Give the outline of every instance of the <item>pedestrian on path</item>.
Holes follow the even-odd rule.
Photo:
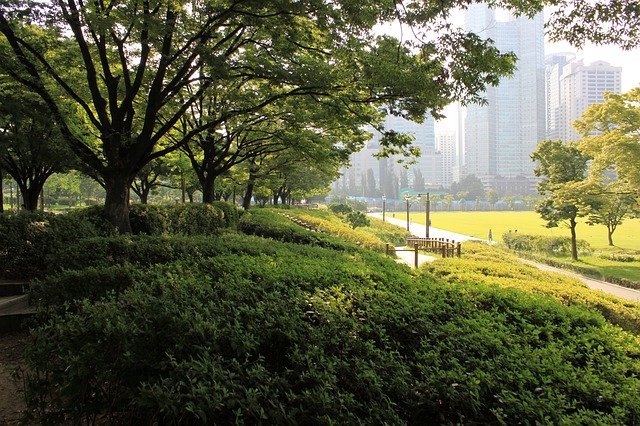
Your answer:
[[[488,241],[491,242],[492,242],[492,231],[493,230],[489,229],[488,237]]]

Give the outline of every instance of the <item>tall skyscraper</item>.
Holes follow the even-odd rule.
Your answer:
[[[441,153],[442,164],[441,171],[442,169],[442,174],[440,178],[440,182],[443,187],[448,188],[450,187],[454,179],[454,171],[457,165],[456,144],[457,142],[455,134],[441,134],[436,136],[436,150]]]
[[[604,102],[604,92],[621,93],[621,67],[616,67],[604,61],[596,61],[586,66],[583,61],[570,58],[563,63],[556,54],[556,63],[552,64],[554,59],[548,58],[547,65],[548,84],[553,86],[547,88],[548,99],[547,103],[548,107],[547,114],[550,119],[547,128],[547,138],[558,138],[566,141],[579,139],[579,135],[574,129],[573,124],[591,104]]]
[[[512,77],[503,79],[497,87],[488,87],[485,93],[488,104],[484,106],[472,105],[467,107],[465,134],[465,174],[473,174],[480,178],[488,186],[494,186],[495,180],[528,177],[533,177],[533,163],[529,157],[545,134],[545,82],[543,17],[541,13],[530,19],[523,17],[510,17],[505,21],[496,21],[495,12],[483,4],[473,4],[468,8],[466,16],[466,28],[485,38],[491,38],[499,50],[514,52],[518,56],[517,68]]]
[[[546,56],[545,63],[546,95],[546,139],[561,139],[560,130],[562,126],[561,123],[564,120],[563,105],[561,101],[561,85],[563,69],[565,65],[574,60],[576,55],[573,53],[554,53]]]

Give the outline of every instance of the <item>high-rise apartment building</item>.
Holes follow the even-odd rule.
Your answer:
[[[485,93],[488,105],[472,105],[467,107],[465,131],[465,174],[473,174],[480,178],[488,186],[492,186],[496,180],[529,177],[533,177],[533,163],[529,157],[541,139],[545,137],[545,79],[543,17],[541,13],[530,19],[523,17],[510,17],[505,21],[496,20],[495,12],[482,4],[473,4],[468,8],[466,16],[466,28],[485,38],[491,38],[498,49],[504,52],[511,51],[518,56],[517,68],[511,78],[504,78],[497,87],[488,87]]]
[[[441,155],[442,168],[441,166],[442,174],[439,181],[444,188],[449,188],[454,180],[454,171],[458,164],[456,152],[456,146],[457,142],[455,134],[441,134],[436,136],[436,149]]]
[[[546,56],[545,62],[546,116],[546,139],[557,139],[561,138],[560,131],[561,127],[561,122],[564,120],[563,105],[561,101],[561,83],[564,66],[575,60],[575,53],[554,53]]]
[[[558,138],[566,141],[579,139],[579,135],[574,128],[573,124],[591,104],[604,102],[604,92],[621,93],[621,67],[616,67],[604,61],[596,61],[588,65],[584,64],[583,60],[578,60],[568,55],[563,61],[558,54],[547,58],[547,118],[547,138]]]

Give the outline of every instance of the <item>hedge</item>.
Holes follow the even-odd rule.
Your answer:
[[[578,280],[555,273],[545,272],[523,263],[513,255],[496,247],[476,242],[466,242],[464,246],[464,256],[460,258],[447,258],[421,266],[421,273],[426,281],[430,281],[435,277],[450,283],[459,283],[470,285],[486,284],[504,288],[512,288],[543,297],[550,297],[567,305],[580,305],[601,313],[609,321],[631,332],[640,335],[640,305],[626,301],[615,296],[592,290]]]
[[[415,284],[406,269],[375,253],[338,251],[269,241],[271,254],[233,255],[234,248],[222,249],[230,254],[158,264],[118,295],[112,293],[97,301],[81,300],[73,310],[57,314],[34,330],[25,377],[27,402],[34,421],[48,423],[105,421],[111,423],[208,424],[213,423],[325,424],[486,423],[631,424],[640,419],[640,353],[637,339],[606,322],[600,315],[580,306],[564,306],[551,298],[539,299],[518,291],[486,286],[444,285],[424,278]]]

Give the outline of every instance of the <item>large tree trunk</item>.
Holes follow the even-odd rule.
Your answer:
[[[574,218],[570,219],[571,241],[571,249],[572,259],[576,261],[578,260],[577,245],[576,231],[575,229],[577,224]]]
[[[38,179],[32,181],[30,186],[27,186],[27,183],[21,182],[18,183],[22,197],[22,207],[26,210],[30,211],[34,211],[38,209],[38,203],[40,194],[42,190],[43,184]]]
[[[2,169],[0,169],[0,213],[3,213],[4,211],[4,201],[3,182],[3,176]]]
[[[610,246],[614,246],[614,244],[612,238],[613,231],[614,231],[610,225],[607,225],[608,233],[608,245]]]
[[[251,176],[248,181],[245,189],[245,193],[243,199],[242,206],[246,211],[250,208],[252,196],[255,185],[255,181]]]
[[[122,234],[127,233],[131,233],[131,227],[129,219],[129,189],[134,178],[133,174],[129,176],[125,176],[125,174],[113,173],[112,175],[105,178],[105,186],[106,192],[105,203],[103,212],[107,220],[117,228],[118,232]]]
[[[199,179],[201,184],[203,196],[203,203],[211,204],[216,200],[215,187],[215,178],[211,179],[209,174],[204,173],[202,177]]]

